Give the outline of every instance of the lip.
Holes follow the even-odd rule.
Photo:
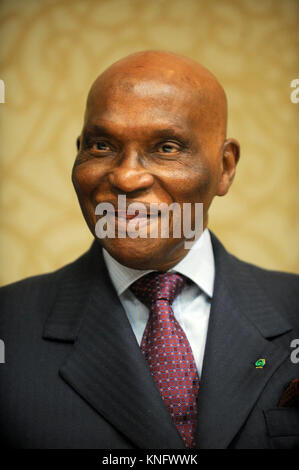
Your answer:
[[[141,230],[152,225],[153,224],[158,222],[159,217],[150,217],[150,215],[146,213],[141,215],[137,215],[133,214],[133,215],[116,211],[111,211],[106,214],[108,218],[112,218],[111,222],[115,224],[116,228],[117,226],[119,230],[127,231],[125,232],[129,235],[132,231],[134,234],[136,230]]]
[[[137,211],[133,214],[119,211],[115,211],[115,217],[120,218],[126,218],[127,220],[138,219],[145,219],[156,218],[161,214],[157,213],[143,212]]]
[[[131,207],[129,211],[130,204],[127,204],[126,211],[122,210],[118,210],[117,206],[113,203],[110,202],[114,208],[106,211],[102,215],[112,219],[112,223],[115,223],[117,228],[121,230],[125,230],[128,235],[136,230],[141,230],[148,226],[158,222],[161,214],[159,212],[153,213],[150,212],[150,204],[142,203],[147,210],[145,211],[139,211],[136,208],[135,214]],[[131,222],[133,226],[129,223]]]
[[[128,214],[124,212],[115,211],[115,213],[113,212],[107,212],[107,216],[114,217],[115,222],[119,225],[119,224],[123,225],[123,224],[127,225],[130,221],[134,221],[139,227],[140,228],[151,223],[159,218],[159,215],[152,215],[151,217],[149,213],[137,214]]]
[[[104,204],[102,203],[108,204],[107,203],[112,205],[114,209],[104,211],[104,215],[113,216],[117,219],[122,219],[131,220],[136,218],[141,220],[146,219],[150,219],[150,218],[154,219],[160,216],[161,214],[160,210],[155,212],[151,212],[151,206],[156,203],[151,203],[139,201],[131,201],[126,204],[126,211],[119,210],[116,202],[114,201],[104,200],[106,201],[100,201],[95,205]],[[130,206],[133,204],[142,204],[146,210],[144,211],[137,209],[133,212]]]
[[[112,215],[115,214],[115,217],[120,218],[124,218],[128,220],[130,220],[136,218],[146,218],[150,217],[150,214],[146,212],[141,213],[138,211],[137,210],[134,214],[125,212],[126,211],[120,211],[116,210],[113,212],[111,212]]]

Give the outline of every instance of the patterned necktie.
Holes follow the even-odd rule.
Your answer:
[[[173,420],[186,446],[190,448],[194,447],[194,434],[196,422],[197,410],[196,402],[199,389],[199,381],[195,363],[190,345],[184,332],[175,318],[171,305],[184,286],[185,281],[183,277],[176,273],[166,273],[152,272],[137,280],[130,288],[138,299],[150,309],[150,314],[141,343],[141,348],[157,386]]]

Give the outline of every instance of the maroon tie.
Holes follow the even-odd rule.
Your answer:
[[[131,287],[132,291],[140,301],[150,309],[150,314],[141,343],[141,348],[157,386],[173,420],[186,446],[190,448],[194,447],[194,435],[197,412],[197,399],[199,388],[199,381],[196,366],[190,345],[184,332],[175,318],[171,305],[184,286],[185,281],[183,277],[176,273],[166,273],[152,272],[137,280]]]

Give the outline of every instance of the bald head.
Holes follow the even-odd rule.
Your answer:
[[[131,94],[138,97],[150,100],[152,97],[162,99],[168,97],[171,91],[178,90],[175,96],[179,99],[185,99],[186,105],[195,107],[202,126],[204,126],[209,139],[213,134],[222,139],[226,137],[227,114],[227,102],[224,90],[213,74],[200,64],[189,58],[173,53],[158,51],[145,51],[130,55],[113,64],[96,79],[92,86],[88,96],[86,114],[90,107],[100,103],[112,93],[116,97],[121,97],[125,94]]]

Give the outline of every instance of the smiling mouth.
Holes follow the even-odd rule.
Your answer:
[[[123,211],[116,210],[114,211],[108,211],[103,215],[113,216],[118,219],[125,219],[129,221],[130,220],[136,219],[136,221],[140,219],[142,220],[151,218],[154,219],[160,216],[160,211],[153,213],[147,212],[143,212],[136,210],[134,214]]]
[[[118,230],[125,231],[128,235],[137,231],[156,226],[159,222],[161,218],[159,213],[152,213],[149,211],[124,211],[120,210],[116,209],[116,210],[107,211],[106,214],[108,224],[114,225],[115,229]]]

